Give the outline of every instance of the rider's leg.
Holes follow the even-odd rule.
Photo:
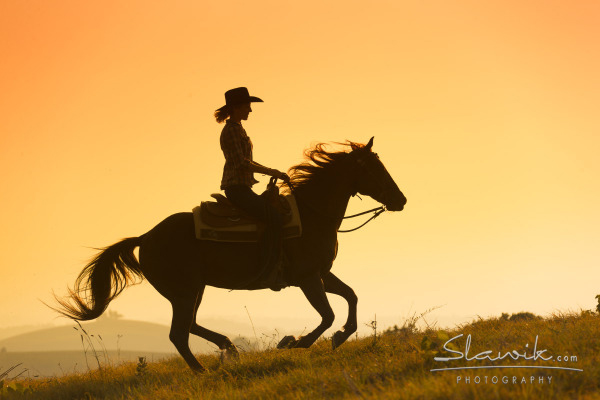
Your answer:
[[[244,185],[234,185],[225,189],[226,197],[238,208],[256,218],[267,223],[267,213],[265,201],[248,186]]]
[[[261,264],[265,269],[261,275],[261,279],[268,281],[277,280],[272,288],[276,290],[286,286],[282,277],[278,276],[274,279],[268,278],[273,272],[277,272],[280,267],[282,249],[282,222],[278,212],[260,196],[253,192],[249,186],[241,185],[235,185],[225,189],[226,196],[236,207],[262,221],[266,223],[266,229],[263,237],[261,241]]]

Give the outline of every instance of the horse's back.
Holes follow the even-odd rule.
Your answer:
[[[193,216],[192,212],[180,212],[169,216],[155,226],[152,230],[147,233],[147,235],[151,234],[166,235],[188,236],[191,234],[193,238],[195,235]]]

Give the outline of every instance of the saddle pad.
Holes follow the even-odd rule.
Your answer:
[[[224,242],[258,242],[260,235],[258,224],[245,221],[245,223],[228,226],[216,227],[207,223],[203,218],[203,213],[201,213],[201,206],[197,206],[193,210],[196,238],[200,240],[206,240]],[[292,194],[281,196],[286,200],[290,207],[291,213],[291,218],[283,225],[283,235],[285,239],[297,237],[301,236],[302,232],[300,217],[295,199]]]

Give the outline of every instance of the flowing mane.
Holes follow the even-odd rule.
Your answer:
[[[349,153],[348,151],[329,151],[325,150],[326,143],[318,143],[313,148],[305,149],[304,154],[306,161],[291,167],[288,171],[291,184],[296,188],[304,186],[309,182],[320,177],[333,165],[341,160],[346,158]],[[348,141],[345,143],[333,143],[335,144],[342,145],[348,148],[352,151],[358,149],[365,148],[364,144]],[[287,184],[282,186],[287,188]]]

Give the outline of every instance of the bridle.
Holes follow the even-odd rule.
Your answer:
[[[348,216],[344,216],[343,219],[349,219],[371,213],[374,213],[368,220],[359,226],[348,230],[338,230],[339,233],[347,233],[355,231],[361,228],[387,210],[384,204],[381,206],[362,212]],[[384,186],[378,177],[373,174],[369,168],[363,168],[378,185],[381,189],[379,193],[383,196],[385,194],[385,190]],[[305,205],[315,213],[323,215],[331,220],[331,217],[318,210],[305,202]],[[296,196],[295,189],[291,182],[284,181],[288,186],[298,201],[298,197]],[[366,167],[366,163],[359,157],[356,161],[360,167]],[[354,190],[352,196],[358,195],[358,190]],[[276,182],[277,178],[272,178],[271,181],[273,184]],[[378,154],[372,153],[376,156]]]

